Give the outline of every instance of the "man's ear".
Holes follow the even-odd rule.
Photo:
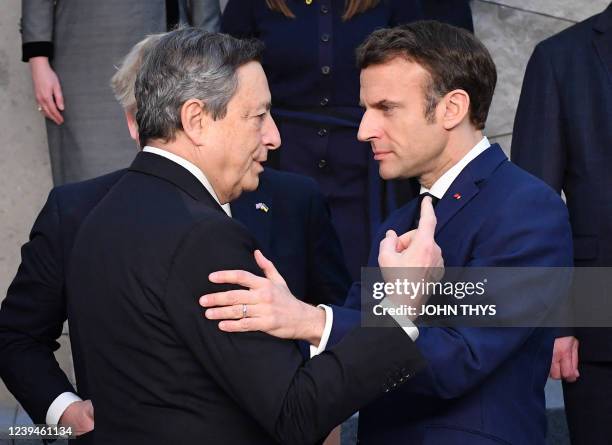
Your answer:
[[[189,99],[182,105],[180,114],[182,127],[184,132],[192,141],[197,146],[203,145],[206,134],[206,130],[209,126],[212,120],[209,114],[205,110],[203,102],[198,99]]]
[[[454,128],[464,121],[465,118],[469,119],[470,98],[466,91],[461,89],[457,89],[446,94],[442,100],[444,107],[443,117],[442,119],[443,125],[446,130],[450,130]]]
[[[131,138],[136,141],[137,144],[139,144],[139,138],[138,127],[135,116],[133,111],[129,110],[124,110],[124,113],[126,118],[127,124]]]

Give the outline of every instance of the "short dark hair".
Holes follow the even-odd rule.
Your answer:
[[[177,130],[182,130],[180,111],[183,104],[189,99],[196,98],[204,102],[206,110],[215,120],[224,118],[227,111],[227,105],[236,92],[238,82],[236,70],[250,61],[260,61],[264,45],[258,40],[242,40],[223,34],[206,32],[198,28],[185,27],[165,34],[147,55],[136,80],[135,91],[137,111],[136,115],[141,146],[145,145],[151,139],[173,140]]]
[[[497,77],[495,65],[486,47],[468,31],[435,21],[419,21],[393,28],[376,30],[357,48],[357,63],[360,70],[370,66],[384,63],[396,57],[403,57],[422,66],[430,75],[430,80],[425,86],[425,114],[428,119],[433,119],[433,112],[440,98],[452,90],[459,89],[465,90],[470,98],[469,119],[478,130],[484,128],[496,83]]]

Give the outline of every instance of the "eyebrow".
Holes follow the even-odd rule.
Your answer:
[[[253,108],[251,111],[244,115],[245,118],[248,118],[254,116],[253,112],[254,113],[258,113],[261,108],[264,108],[267,113],[271,110],[272,104],[269,100],[268,102],[264,102],[260,103],[257,107]]]
[[[392,101],[384,99],[374,103],[374,104],[370,107],[376,109],[380,109],[394,107],[401,105],[397,102]],[[366,108],[364,103],[360,100],[359,105],[360,107],[365,108]]]

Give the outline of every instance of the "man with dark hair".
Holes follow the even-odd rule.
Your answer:
[[[358,137],[370,142],[383,179],[418,177],[422,193],[435,196],[437,221],[436,240],[442,248],[445,267],[509,267],[570,266],[572,250],[568,214],[562,201],[547,185],[510,163],[497,143],[490,145],[483,132],[496,81],[496,68],[486,48],[468,32],[436,22],[418,22],[396,28],[376,31],[360,46],[357,56],[361,72],[361,102],[365,109]],[[417,345],[427,360],[428,367],[392,394],[387,394],[360,411],[359,439],[364,444],[412,444],[479,445],[499,443],[544,444],[546,431],[544,388],[551,359],[554,331],[544,328],[460,327],[421,327]],[[249,299],[249,307],[272,305],[277,309],[275,320],[255,320],[247,326],[241,321],[224,321],[222,328],[227,331],[261,329],[271,333],[280,332],[284,320],[299,320],[288,293],[267,294],[260,282],[243,277],[240,283],[252,289],[250,293],[227,292],[203,296],[202,305],[213,307],[205,314],[212,319],[230,319],[234,305]],[[307,335],[322,347],[335,344],[360,323],[361,286],[355,283],[344,307],[332,306],[333,320],[324,330],[306,329]],[[381,250],[391,237],[414,227],[419,199],[398,210],[383,224],[371,250],[370,267],[390,254]],[[527,291],[519,278],[503,285],[488,284],[487,301],[494,305]],[[534,284],[528,289],[549,307],[558,300],[557,290]],[[529,299],[524,306],[512,307],[519,319],[532,319],[538,309]],[[233,283],[232,274],[216,274],[215,282]],[[405,320],[405,330],[415,329]],[[285,316],[277,315],[285,305]],[[398,247],[406,244],[398,239]]]
[[[82,361],[76,368],[77,382],[86,384],[95,409],[95,444],[198,443],[315,443],[353,411],[385,392],[391,375],[394,382],[412,375],[422,363],[413,342],[401,329],[355,330],[342,344],[305,363],[296,344],[260,333],[229,335],[217,329],[217,323],[204,318],[197,299],[202,293],[235,288],[212,284],[208,276],[217,269],[240,269],[273,275],[270,267],[257,248],[247,229],[228,216],[226,204],[245,191],[256,189],[268,150],[278,149],[281,140],[270,114],[270,96],[265,75],[259,63],[260,44],[193,29],[181,29],[163,36],[147,57],[136,82],[137,121],[143,148],[129,169],[88,216],[75,240],[67,282],[68,302],[74,346],[81,351]],[[404,264],[439,265],[441,256],[433,240],[435,216],[426,202],[417,237],[421,240],[404,250]],[[305,325],[324,325],[327,311],[301,303]],[[257,309],[242,305],[239,314],[244,319],[257,319]]]

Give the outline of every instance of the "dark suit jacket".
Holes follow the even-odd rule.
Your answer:
[[[9,389],[36,423],[45,423],[46,412],[54,399],[61,393],[74,390],[52,354],[60,346],[56,341],[61,334],[63,324],[66,319],[65,273],[75,237],[82,222],[89,213],[124,174],[126,169],[87,181],[61,186],[53,189],[30,234],[30,241],[22,247],[22,261],[0,309],[0,375]],[[233,216],[245,224],[254,235],[263,251],[275,264],[295,295],[313,303],[342,303],[351,280],[344,265],[338,239],[330,220],[326,204],[313,180],[300,176],[267,169],[261,174],[259,190],[244,194],[232,203]],[[270,211],[264,212],[254,206],[258,203],[265,203]],[[87,389],[80,384],[78,394],[87,398]],[[77,350],[73,350],[74,361],[78,363],[81,358]]]
[[[207,275],[219,269],[242,269],[259,274],[252,254],[257,244],[243,225],[227,216],[197,179],[180,165],[151,153],[139,153],[131,167],[83,222],[74,245],[67,281],[68,311],[74,340],[82,355],[82,369],[76,369],[78,382],[85,381],[96,411],[95,443],[107,444],[192,443],[314,443],[357,409],[383,393],[390,378],[409,375],[422,363],[415,346],[400,329],[355,330],[337,347],[305,363],[295,342],[277,339],[260,332],[228,334],[219,330],[216,322],[206,319],[198,302],[200,294],[236,288],[228,285],[212,285]]]
[[[550,368],[554,331],[546,328],[527,328],[421,327],[417,345],[427,360],[429,367],[400,389],[361,410],[359,433],[362,444],[443,444],[447,445],[512,443],[517,444],[544,444],[546,428],[544,388]],[[498,145],[494,144],[465,167],[436,207],[437,224],[435,238],[441,248],[446,267],[551,267],[571,265],[572,251],[570,227],[566,208],[560,198],[546,185],[509,162]],[[489,303],[508,306],[508,300],[529,291],[537,299],[523,298],[514,310],[531,318],[538,310],[538,302],[555,308],[563,284],[557,287],[539,286],[512,279],[487,291]],[[352,324],[359,323],[360,289],[354,285],[344,308],[334,308],[334,322],[329,344],[337,342]],[[383,226],[373,246],[370,264],[375,266],[378,253],[378,244],[388,228],[402,234],[409,229],[418,209],[414,200],[393,214]]]
[[[574,258],[576,266],[612,266],[612,174],[612,125],[609,120],[612,113],[612,5],[605,11],[563,31],[537,45],[527,67],[515,120],[511,153],[513,162],[541,178],[559,192],[563,190],[567,199],[574,241]],[[612,360],[612,330],[576,328],[575,334],[580,340],[580,359],[593,361]]]

